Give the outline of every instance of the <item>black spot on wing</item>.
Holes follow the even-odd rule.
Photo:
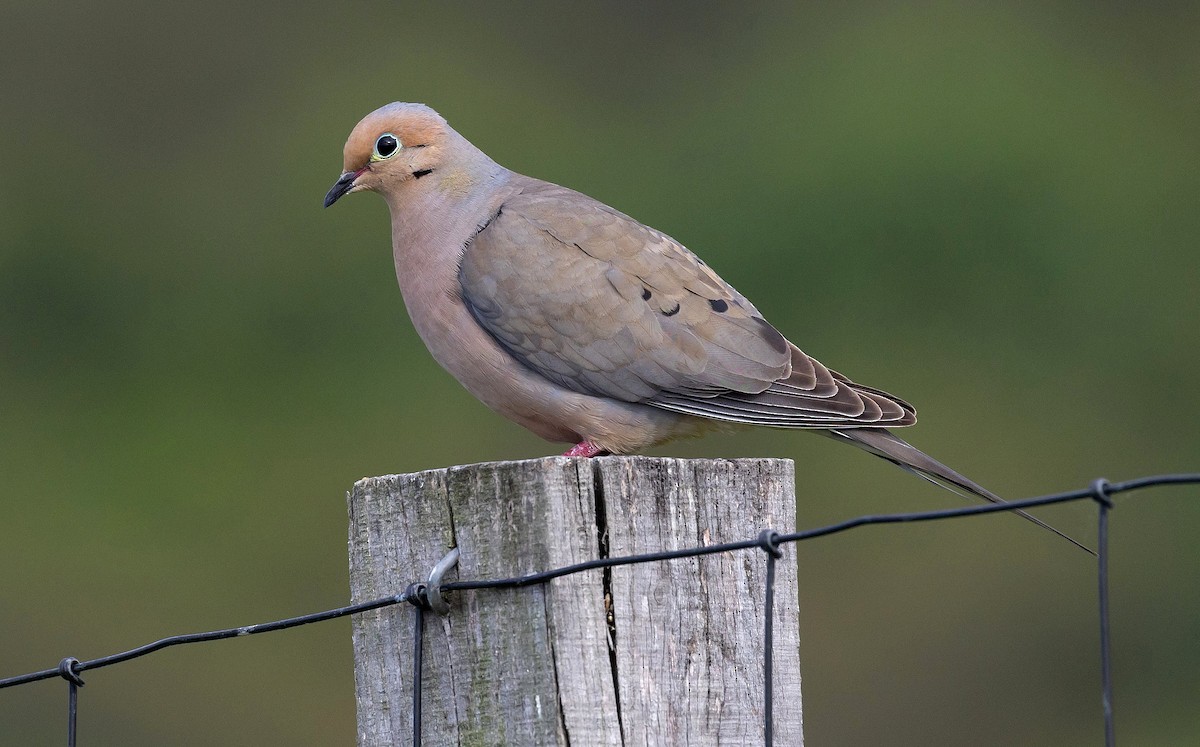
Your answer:
[[[713,311],[718,313],[722,313],[728,310],[728,304],[725,300],[719,299],[709,300],[709,303]]]
[[[680,304],[676,303],[673,309],[669,310],[664,310],[662,313],[663,315],[668,317],[672,316],[676,314],[680,311]]]
[[[751,317],[754,322],[758,324],[762,332],[763,337],[774,350],[780,353],[786,352],[789,348],[787,340],[770,324],[760,317]]]
[[[644,287],[642,295],[643,300],[650,300],[652,296],[651,291],[647,288]]]

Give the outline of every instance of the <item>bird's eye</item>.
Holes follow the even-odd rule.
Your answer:
[[[391,133],[385,133],[376,140],[374,148],[373,159],[378,160],[390,158],[398,151],[401,145],[399,139]]]

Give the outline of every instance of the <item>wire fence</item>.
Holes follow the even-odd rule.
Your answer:
[[[69,747],[76,745],[79,688],[84,685],[83,672],[129,661],[169,647],[272,632],[408,602],[414,609],[413,696],[413,745],[421,745],[421,685],[424,619],[427,612],[448,610],[442,592],[526,587],[545,583],[553,579],[590,570],[749,550],[764,551],[767,563],[764,597],[765,629],[763,742],[769,747],[773,744],[772,646],[775,566],[783,545],[830,535],[865,526],[943,520],[1092,499],[1098,507],[1097,575],[1101,673],[1101,704],[1106,747],[1115,746],[1113,703],[1112,652],[1109,628],[1108,562],[1109,517],[1115,495],[1163,485],[1200,484],[1200,473],[1150,476],[1117,483],[1098,478],[1088,488],[1002,503],[920,512],[868,515],[821,527],[786,534],[765,528],[757,537],[735,542],[630,556],[604,558],[511,578],[441,582],[442,575],[457,562],[457,548],[435,566],[428,581],[414,583],[399,594],[292,618],[220,630],[171,636],[119,653],[84,661],[67,656],[55,667],[0,680],[0,690],[61,676],[68,684],[67,734]]]

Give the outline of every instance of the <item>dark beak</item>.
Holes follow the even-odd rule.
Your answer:
[[[328,192],[324,200],[324,207],[328,208],[349,191],[354,185],[354,181],[363,172],[357,171],[343,173]]]

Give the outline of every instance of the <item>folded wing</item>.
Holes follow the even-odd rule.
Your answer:
[[[465,247],[459,275],[462,299],[479,323],[515,358],[547,379],[571,390],[723,421],[790,428],[822,428],[908,425],[916,420],[912,406],[883,392],[856,384],[804,354],[764,320],[752,304],[678,242],[586,196],[561,187],[530,179],[521,193],[509,198]]]

